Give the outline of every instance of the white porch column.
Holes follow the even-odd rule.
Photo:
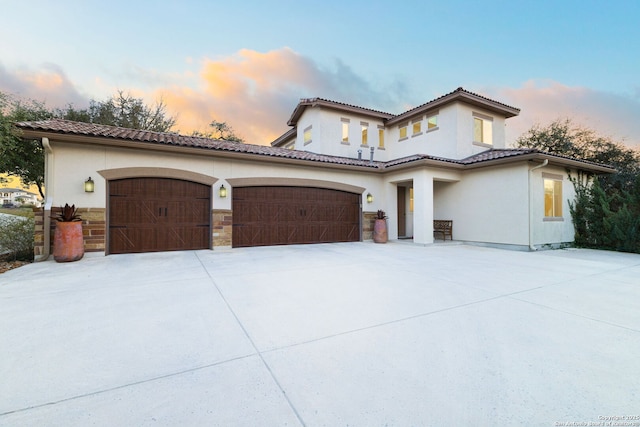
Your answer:
[[[388,237],[390,240],[394,240],[398,238],[398,220],[397,197],[397,185],[394,183],[385,183],[385,195],[387,203],[387,210],[386,212],[388,219],[387,218]]]
[[[413,181],[414,195],[414,230],[413,235],[415,243],[425,244],[429,244],[433,243],[433,214],[434,210],[433,201],[433,177],[426,171],[422,171],[415,176]]]

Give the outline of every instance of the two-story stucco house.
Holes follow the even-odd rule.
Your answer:
[[[423,245],[434,242],[433,220],[453,220],[453,240],[526,250],[572,242],[574,234],[568,203],[575,196],[568,172],[611,173],[613,168],[527,149],[512,149],[505,146],[505,122],[520,110],[460,88],[450,93],[398,115],[318,98],[300,100],[289,120],[290,130],[273,142],[271,147],[57,120],[18,123],[26,138],[40,138],[45,149],[47,194],[41,258],[48,254],[49,214],[52,207],[74,202],[84,216],[86,249],[114,253],[366,240],[371,239],[371,223],[377,209],[387,212],[390,239],[406,238]],[[91,176],[92,192],[84,191],[84,184]]]
[[[40,202],[36,194],[30,192],[22,189],[14,188],[0,188],[0,204],[4,206],[16,206],[31,205],[36,207],[40,207]]]

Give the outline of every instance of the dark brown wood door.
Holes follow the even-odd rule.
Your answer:
[[[233,189],[233,223],[232,246],[238,247],[356,241],[360,241],[360,195],[336,190],[301,187],[246,187]]]
[[[397,199],[398,221],[398,237],[406,237],[406,194],[407,188],[399,186],[397,188]]]
[[[112,254],[180,250],[203,249],[210,248],[210,200],[211,188],[206,185],[188,181],[160,178],[132,178],[109,181],[109,227],[108,252]]]

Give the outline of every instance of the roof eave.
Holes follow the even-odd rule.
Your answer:
[[[462,102],[487,110],[500,114],[507,118],[513,117],[519,115],[520,109],[508,106],[492,100],[480,97],[465,91],[456,91],[435,100],[396,116],[386,122],[387,126],[401,122],[408,119],[413,116],[437,109],[445,105],[457,102]]]
[[[273,147],[278,147],[280,146],[287,141],[294,139],[297,133],[297,127],[293,127],[293,128],[289,130],[280,136],[269,144]]]
[[[367,117],[382,120],[386,120],[392,118],[392,114],[371,110],[364,108],[317,98],[308,100],[304,100],[299,103],[294,110],[287,124],[290,126],[295,126],[307,107],[320,107]]]
[[[565,167],[597,173],[615,173],[616,169],[603,165],[595,164],[573,159],[563,158],[543,153],[536,152],[519,155],[505,157],[496,159],[480,161],[464,165],[466,169],[474,169],[524,161],[536,161],[541,163],[548,159],[550,165]]]
[[[380,169],[381,164],[377,162],[360,165],[338,163],[309,159],[299,159],[266,154],[232,151],[218,148],[186,146],[153,142],[83,135],[71,135],[64,133],[56,133],[44,131],[24,129],[23,136],[27,138],[49,138],[55,141],[69,143],[77,143],[132,149],[139,149],[178,153],[212,157],[224,158],[247,161],[267,161],[275,163],[279,163],[345,170],[352,170],[362,172],[374,172]]]

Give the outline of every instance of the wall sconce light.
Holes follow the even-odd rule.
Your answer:
[[[366,199],[367,203],[372,203],[373,201],[373,197],[370,192],[366,195]]]
[[[84,183],[84,191],[89,193],[94,192],[94,182],[90,176]]]
[[[221,185],[221,187],[219,189],[219,197],[222,198],[226,198],[227,194],[227,189],[223,186],[225,185]]]

